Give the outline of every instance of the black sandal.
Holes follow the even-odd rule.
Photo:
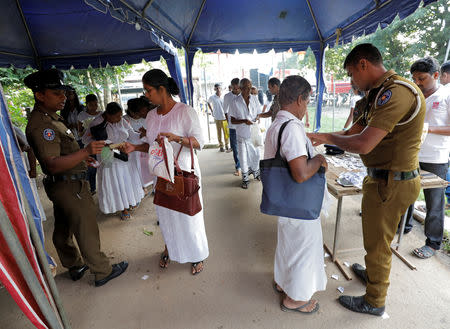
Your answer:
[[[166,269],[167,268],[170,261],[169,256],[170,255],[166,254],[163,252],[160,257],[160,262],[159,264],[160,268]],[[162,262],[164,262],[164,265],[162,265]]]
[[[199,261],[201,262],[191,263],[192,269],[194,270],[194,274],[193,272],[192,275],[196,275],[203,271],[204,267],[203,265],[203,261]],[[198,272],[197,267],[200,264],[202,264],[202,267]]]

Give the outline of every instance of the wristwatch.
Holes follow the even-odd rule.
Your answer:
[[[180,137],[180,140],[179,138],[178,142],[181,146],[183,143],[183,141],[184,137]]]

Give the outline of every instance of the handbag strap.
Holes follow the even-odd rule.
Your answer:
[[[188,136],[190,150],[191,158],[191,173],[194,173],[194,161],[193,148],[192,139],[189,137]],[[181,173],[181,168],[179,167],[178,160],[179,157],[183,147],[184,146],[180,145],[180,148],[178,153],[175,159],[175,165],[178,172]]]
[[[164,140],[161,140],[161,144],[163,153],[163,157],[166,168],[168,174],[170,173],[169,169],[167,156]]]
[[[278,137],[277,150],[275,157],[277,159],[282,159],[280,151],[281,149],[281,142],[282,134],[288,123],[292,121],[294,119],[291,119],[283,123],[279,131]],[[311,156],[309,151],[308,144],[306,144],[306,150],[308,155],[308,159],[311,159]]]

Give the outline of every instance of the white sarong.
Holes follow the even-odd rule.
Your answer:
[[[259,167],[260,155],[259,148],[255,147],[251,141],[251,139],[246,139],[239,137],[237,138],[238,146],[238,154],[241,168],[242,172],[242,177],[243,181],[249,181],[250,174],[253,174],[256,179],[260,174]]]
[[[164,241],[167,246],[170,260],[180,263],[195,263],[205,260],[209,255],[209,251],[204,222],[203,213],[203,209],[194,216],[190,216],[170,209],[155,205],[155,207]],[[203,208],[202,189],[199,190],[200,200]]]
[[[322,231],[320,219],[310,220],[302,220],[283,217],[279,217],[278,222],[278,235],[274,266],[274,278],[276,282],[291,299],[298,301],[309,301],[315,292],[325,290],[326,288],[327,279],[324,267],[324,257]]]

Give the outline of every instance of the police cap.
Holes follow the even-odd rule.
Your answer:
[[[60,70],[56,69],[49,69],[45,70],[41,70],[33,73],[27,76],[24,80],[24,84],[34,92],[41,91],[47,89],[60,89],[67,90],[68,86],[64,85],[64,75]]]

